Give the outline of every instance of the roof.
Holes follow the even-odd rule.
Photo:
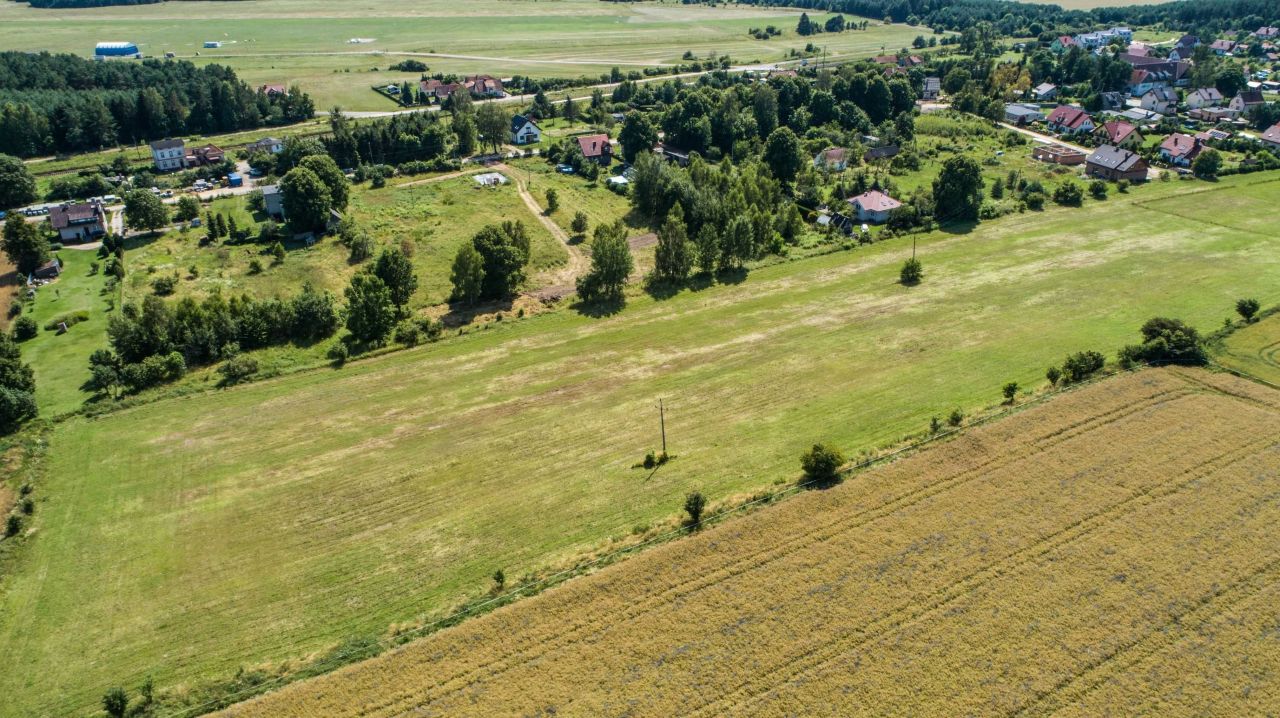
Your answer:
[[[940,78],[936,77],[926,77],[924,80],[924,89],[927,91],[940,91]]]
[[[901,203],[888,195],[877,190],[870,190],[864,193],[848,199],[849,204],[854,204],[869,212],[876,212],[889,211],[900,207]]]
[[[535,122],[526,116],[519,114],[517,114],[512,116],[510,130],[513,133],[517,132],[527,124],[533,125],[536,129],[537,127]]]
[[[100,219],[100,211],[98,206],[90,203],[77,203],[75,204],[65,204],[51,208],[49,214],[52,226],[56,229],[62,229],[74,224],[83,224]]]
[[[611,152],[610,142],[607,134],[595,134],[583,136],[576,138],[582,152],[585,157],[597,157],[607,152]]]
[[[1266,130],[1262,135],[1262,139],[1268,142],[1275,143],[1280,143],[1280,123],[1277,123]]]
[[[1033,92],[1038,95],[1053,91],[1057,89],[1055,84],[1049,83],[1043,83],[1034,87]]]
[[[266,94],[287,94],[287,87],[283,84],[265,84],[259,87],[259,90]]]
[[[95,45],[95,54],[100,55],[128,55],[137,54],[139,51],[135,43],[113,41],[115,42],[100,42]]]
[[[274,137],[266,137],[251,143],[251,146],[268,146],[282,143],[282,140]]]
[[[280,192],[278,185],[269,185],[259,188],[264,196],[279,194]]]
[[[1260,104],[1264,102],[1264,99],[1262,93],[1259,89],[1242,89],[1237,96],[1244,104]]]
[[[165,139],[151,142],[150,146],[152,150],[162,150],[180,148],[184,147],[184,141],[181,139]]]
[[[1049,116],[1048,121],[1051,124],[1056,124],[1073,129],[1078,128],[1091,119],[1088,113],[1081,108],[1064,105],[1058,105]]]
[[[1147,95],[1154,95],[1156,100],[1177,102],[1177,93],[1172,89],[1166,86],[1158,86],[1150,89],[1142,95],[1144,99]]]
[[[847,153],[847,149],[840,147],[830,147],[820,152],[817,159],[821,162],[833,163],[837,163],[845,161]]]
[[[1207,102],[1219,102],[1223,99],[1223,95],[1214,87],[1198,88],[1188,96],[1188,100],[1194,97]]]
[[[1005,110],[1007,114],[1022,115],[1040,115],[1040,109],[1038,106],[1012,103],[1006,105]]]
[[[1133,125],[1129,123],[1121,121],[1110,121],[1103,124],[1100,128],[1111,144],[1119,145],[1126,141],[1130,136],[1137,132],[1137,128]]]
[[[1175,158],[1186,157],[1198,152],[1200,145],[1199,141],[1189,135],[1181,133],[1175,133],[1168,136],[1160,145],[1160,149]]]
[[[1145,166],[1145,161],[1136,153],[1110,145],[1102,145],[1093,151],[1087,158],[1087,163],[1100,166],[1110,170],[1125,171],[1135,170]]]

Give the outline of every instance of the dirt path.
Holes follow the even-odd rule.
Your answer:
[[[487,168],[481,166],[462,170],[420,180],[416,180],[395,185],[396,188],[402,188],[444,181],[480,172]]]
[[[543,288],[532,293],[541,299],[558,299],[575,291],[577,278],[589,271],[590,261],[579,245],[571,243],[569,235],[549,217],[545,215],[541,207],[530,193],[525,183],[520,180],[516,171],[504,163],[496,163],[490,168],[503,172],[515,183],[517,191],[527,208],[550,233],[564,245],[568,253],[568,261],[564,266],[546,274]]]

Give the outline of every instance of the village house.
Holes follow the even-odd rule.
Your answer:
[[[1199,88],[1186,95],[1186,103],[1189,108],[1194,109],[1205,107],[1214,107],[1221,106],[1224,101],[1224,97],[1220,91],[1213,87]]]
[[[1035,105],[1015,103],[1005,105],[1004,119],[1007,123],[1021,126],[1041,120],[1043,116],[1039,107]]]
[[[1051,131],[1061,134],[1075,134],[1092,132],[1095,126],[1090,115],[1081,108],[1065,105],[1058,105],[1048,117],[1047,126]]]
[[[1063,35],[1054,39],[1050,46],[1050,50],[1056,54],[1062,54],[1066,52],[1072,47],[1078,46],[1075,39],[1069,36]]]
[[[158,171],[163,172],[178,170],[184,168],[184,141],[180,139],[167,139],[150,142],[150,148],[152,153],[154,165]]]
[[[1124,94],[1117,91],[1108,91],[1100,93],[1102,111],[1122,111],[1126,106],[1126,99]]]
[[[607,166],[612,160],[612,146],[607,134],[594,134],[575,138],[584,157],[588,160]]]
[[[285,96],[289,94],[287,86],[283,84],[264,84],[259,87],[260,92],[270,97],[275,96]]]
[[[268,217],[278,221],[285,221],[285,214],[283,202],[283,194],[277,185],[272,185],[261,188],[264,202],[264,210]]]
[[[452,94],[463,86],[459,83],[446,83],[437,79],[426,79],[419,82],[420,94],[424,93],[438,102],[442,103],[452,95]]]
[[[1256,37],[1262,39],[1272,39],[1280,37],[1280,28],[1272,26],[1264,26],[1257,29],[1253,34]]]
[[[1148,171],[1148,164],[1137,154],[1129,150],[1108,145],[1103,145],[1094,150],[1086,159],[1086,174],[1093,177],[1113,181],[1126,180],[1132,182],[1145,181]]]
[[[1055,143],[1051,144],[1038,145],[1033,149],[1032,156],[1035,160],[1061,165],[1076,165],[1084,163],[1086,158],[1085,153],[1079,150]]]
[[[1189,167],[1202,150],[1203,145],[1197,138],[1181,133],[1174,133],[1165,138],[1159,148],[1160,157],[1165,161],[1176,166]]]
[[[927,100],[936,100],[939,96],[941,92],[940,78],[936,77],[926,77],[923,82],[922,91],[922,99]]]
[[[1194,52],[1194,48],[1201,44],[1198,38],[1193,35],[1184,35],[1175,43],[1175,47],[1169,53],[1168,59],[1175,61],[1186,60],[1190,60]]]
[[[847,168],[851,153],[846,148],[838,147],[830,147],[818,153],[815,157],[813,163],[815,168],[820,169],[825,168],[834,171],[842,171]]]
[[[1117,40],[1126,46],[1132,42],[1132,30],[1127,27],[1113,27],[1108,29],[1099,31],[1079,34],[1074,39],[1076,44],[1084,48],[1092,50],[1106,46]]]
[[[1252,110],[1264,104],[1264,99],[1260,90],[1248,88],[1250,89],[1242,89],[1230,102],[1228,106],[1231,110],[1242,116],[1248,115]]]
[[[1094,134],[1106,144],[1126,149],[1135,149],[1142,144],[1143,138],[1137,127],[1130,123],[1118,120],[1111,120],[1098,127]]]
[[[191,149],[187,151],[184,158],[185,166],[189,168],[221,163],[225,160],[225,155],[222,149],[212,144]]]
[[[1261,136],[1260,139],[1263,144],[1275,149],[1280,149],[1280,122],[1268,128]]]
[[[465,77],[463,84],[474,97],[483,98],[500,98],[506,96],[501,80],[488,75],[477,75]]]
[[[1051,83],[1043,83],[1032,89],[1032,96],[1036,101],[1045,102],[1056,98],[1058,94],[1058,90],[1057,86]]]
[[[49,210],[49,217],[52,227],[58,232],[60,240],[65,243],[75,243],[91,241],[105,234],[106,220],[105,212],[100,202],[86,202],[82,203],[65,203]]]
[[[1216,123],[1235,119],[1239,115],[1235,111],[1225,107],[1203,107],[1191,110],[1187,113],[1189,118],[1198,121]]]
[[[1220,56],[1230,55],[1234,50],[1237,44],[1231,40],[1219,39],[1211,43],[1209,47],[1214,54]]]
[[[1141,96],[1141,108],[1162,115],[1169,115],[1176,114],[1178,101],[1178,95],[1172,88],[1165,86],[1152,88]]]
[[[283,150],[283,141],[274,137],[267,137],[249,144],[246,148],[249,154],[259,152],[263,152],[269,154],[277,154]]]
[[[513,144],[522,145],[539,142],[541,139],[541,130],[532,119],[520,114],[512,116],[509,134],[510,134],[510,140]]]
[[[888,220],[890,213],[895,209],[901,206],[901,203],[883,192],[876,190],[870,190],[847,200],[857,219],[863,222],[882,223]]]

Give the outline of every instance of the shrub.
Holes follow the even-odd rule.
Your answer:
[[[1083,200],[1083,192],[1079,184],[1072,180],[1067,180],[1056,188],[1053,194],[1053,198],[1056,203],[1066,206],[1080,206]]]
[[[1181,320],[1157,317],[1147,321],[1140,330],[1144,341],[1138,345],[1130,345],[1123,348],[1120,353],[1121,361],[1127,363],[1138,361],[1160,364],[1202,365],[1209,361],[1202,340],[1197,331]]]
[[[964,413],[960,408],[955,408],[949,413],[947,420],[948,425],[952,427],[957,427],[961,425],[965,417]]]
[[[1108,189],[1106,183],[1101,180],[1093,180],[1089,185],[1089,190],[1090,194],[1094,199],[1101,200],[1107,199]]]
[[[327,357],[335,364],[339,366],[343,365],[349,357],[349,351],[345,343],[341,342],[337,342],[327,353]]]
[[[1117,191],[1121,193],[1127,193],[1129,189],[1130,185],[1129,180],[1122,179],[1117,182]]]
[[[28,316],[19,316],[14,322],[12,331],[13,337],[16,341],[24,341],[33,338],[37,335],[39,329],[35,320]]]
[[[7,517],[5,531],[5,537],[11,537],[16,535],[21,531],[22,525],[22,520],[20,516],[15,514],[12,514]]]
[[[1002,393],[1006,403],[1012,403],[1016,396],[1019,388],[1017,381],[1012,381],[1005,384],[1002,388]]]
[[[226,384],[234,384],[240,382],[256,373],[259,367],[255,359],[246,355],[236,355],[224,362],[218,369]]]
[[[1250,298],[1237,300],[1235,307],[1238,314],[1243,318],[1246,323],[1252,322],[1260,307],[1258,300]],[[16,325],[15,327],[15,337],[16,335]]]
[[[492,576],[495,591],[502,591],[505,585],[505,572],[501,569],[496,569]]]
[[[923,278],[923,270],[922,263],[917,259],[913,257],[905,261],[900,271],[900,282],[906,286],[913,286],[921,282]]]
[[[248,273],[252,275],[260,274],[263,270],[262,262],[255,258],[249,262]]]
[[[175,273],[171,275],[164,275],[153,280],[151,284],[154,293],[159,296],[167,296],[172,294],[176,287],[178,282],[178,277]]]
[[[1046,371],[1045,377],[1052,385],[1056,385],[1062,376],[1061,370],[1055,366],[1051,366]]]
[[[102,703],[104,711],[112,718],[124,718],[127,712],[129,699],[127,694],[123,688],[116,687],[109,690],[102,698]]]
[[[1105,364],[1105,358],[1101,353],[1094,351],[1083,351],[1069,355],[1065,360],[1061,369],[1061,375],[1063,383],[1073,383],[1084,380],[1103,368]]]
[[[698,526],[705,508],[706,500],[704,496],[697,490],[686,495],[684,505],[684,509],[688,516],[688,524],[691,526]]]
[[[813,482],[829,482],[835,480],[839,469],[845,462],[845,457],[836,447],[827,443],[815,444],[801,456],[801,466],[808,481]]]
[[[49,332],[58,329],[60,324],[65,323],[68,328],[82,322],[90,320],[90,314],[88,310],[80,310],[56,316],[45,323],[42,327]]]
[[[929,433],[932,434],[936,434],[941,428],[941,420],[935,416],[930,418]]]

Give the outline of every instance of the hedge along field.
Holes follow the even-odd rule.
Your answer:
[[[1079,389],[906,458],[660,548],[375,659],[226,710],[229,717],[550,714],[589,715],[815,715],[883,715],[885,705],[903,715],[1046,715],[1065,708],[1068,715],[1240,715],[1280,709],[1273,598],[1280,589],[1280,502],[1275,479],[1280,469],[1280,393],[1243,380],[1196,370],[1148,370]],[[1244,620],[1264,633],[1235,629]]]
[[[816,440],[832,440],[851,453],[923,430],[931,416],[995,403],[1006,380],[1036,387],[1045,368],[1073,350],[1111,351],[1136,338],[1139,324],[1157,313],[1181,317],[1197,326],[1215,328],[1241,293],[1280,302],[1280,233],[1262,236],[1140,207],[1134,200],[1207,187],[1186,202],[1210,202],[1221,191],[1249,196],[1261,214],[1280,198],[1280,180],[1252,175],[1208,185],[1162,183],[1099,203],[1003,218],[967,234],[924,235],[919,244],[926,281],[908,290],[895,282],[909,248],[902,240],[756,269],[745,280],[659,301],[635,296],[621,313],[598,320],[567,310],[493,324],[490,329],[384,357],[62,423],[53,431],[33,538],[0,594],[0,650],[15,658],[0,678],[3,715],[66,714],[94,707],[107,686],[137,686],[150,673],[161,687],[233,675],[239,667],[294,658],[442,611],[488,586],[499,567],[512,579],[677,513],[686,492],[696,488],[716,499],[794,478],[799,451]],[[677,459],[654,474],[629,468],[658,443],[657,399],[667,402],[667,441]]]
[[[368,89],[374,83],[414,77],[386,69],[402,57],[371,53],[438,53],[465,57],[423,57],[434,72],[552,77],[598,76],[618,64],[625,69],[678,64],[687,50],[699,57],[728,55],[741,62],[781,61],[790,49],[802,50],[808,42],[827,46],[829,55],[868,56],[910,45],[913,38],[930,30],[872,21],[867,30],[805,38],[794,33],[800,9],[644,3],[604,3],[593,0],[512,3],[501,0],[477,0],[473,2],[373,0],[354,5],[323,0],[274,0],[234,3],[184,1],[125,7],[44,10],[13,2],[0,3],[0,47],[13,50],[68,52],[89,57],[96,41],[125,40],[137,43],[146,56],[161,57],[167,52],[198,62],[227,62],[250,83],[300,83],[323,111],[336,102],[351,110],[387,110],[391,104]],[[747,30],[772,24],[783,30],[783,36],[766,41],[752,40]],[[223,41],[221,49],[202,48],[204,41]],[[351,38],[372,38],[372,43],[349,44]],[[820,23],[830,15],[811,13]]]

